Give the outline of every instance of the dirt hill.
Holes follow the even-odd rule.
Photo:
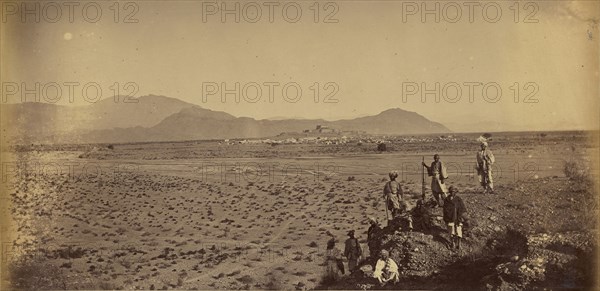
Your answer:
[[[475,194],[469,191],[462,195],[469,213],[469,219],[465,229],[465,237],[461,250],[453,251],[448,248],[448,235],[444,228],[439,208],[433,210],[435,227],[430,231],[417,230],[412,232],[386,227],[376,239],[398,264],[401,279],[397,285],[379,286],[377,281],[371,277],[377,259],[373,254],[366,259],[360,271],[339,282],[323,282],[320,288],[327,289],[404,289],[469,290],[513,290],[552,289],[590,289],[595,283],[596,231],[594,227],[597,205],[591,193],[593,186],[590,182],[561,178],[547,178],[536,181],[520,182],[508,187],[501,187],[495,195]],[[378,249],[370,252],[379,253]]]

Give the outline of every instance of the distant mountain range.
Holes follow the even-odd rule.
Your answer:
[[[113,98],[105,99],[93,104],[75,107],[41,103],[2,104],[2,124],[11,124],[11,134],[3,133],[6,138],[17,139],[17,142],[92,143],[100,142],[104,143],[158,141],[173,141],[211,139],[272,137],[285,132],[301,132],[307,129],[313,129],[319,125],[342,131],[362,131],[372,134],[415,134],[446,133],[451,131],[440,123],[434,122],[416,113],[397,108],[384,111],[376,115],[350,119],[331,121],[320,119],[270,119],[258,120],[246,117],[236,117],[224,112],[210,110],[170,97],[150,95],[137,98],[137,103],[115,102]]]

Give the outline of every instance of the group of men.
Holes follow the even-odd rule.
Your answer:
[[[327,243],[326,261],[327,275],[330,279],[336,280],[339,279],[341,275],[345,274],[345,268],[343,262],[344,257],[347,259],[349,272],[351,273],[355,271],[362,256],[362,250],[359,242],[355,235],[355,230],[350,230],[347,234],[348,238],[345,242],[344,252],[340,253],[335,247],[336,240],[333,236]]]
[[[326,262],[327,275],[330,280],[338,280],[345,272],[343,261],[344,256],[347,259],[349,272],[352,273],[359,267],[359,262],[363,254],[358,240],[353,229],[348,232],[348,238],[345,243],[344,253],[340,253],[335,247],[336,240],[332,237],[327,243]],[[399,280],[399,271],[397,264],[390,256],[388,250],[381,250],[380,256],[375,265],[375,269],[373,273],[374,278],[378,280],[381,285],[391,282],[397,283]],[[381,228],[375,229],[372,227],[379,224],[373,224],[368,232],[369,242],[373,241],[373,233],[382,229]],[[370,244],[369,249],[374,250]],[[371,219],[376,222],[372,217]]]
[[[483,188],[483,193],[494,193],[493,185],[492,166],[495,162],[495,158],[492,152],[488,147],[488,142],[482,142],[479,150],[476,155],[476,166],[475,166],[480,184]],[[423,162],[422,166],[426,168],[429,176],[432,177],[431,186],[432,193],[439,206],[443,206],[440,202],[440,198],[444,199],[448,191],[446,187],[445,182],[448,178],[447,170],[439,155],[435,153],[434,160],[429,166]]]
[[[448,176],[446,168],[439,155],[435,154],[433,158],[433,162],[429,165],[422,163],[431,179],[431,189],[433,196],[432,208],[443,207],[442,213],[449,235],[449,249],[460,249],[463,235],[462,229],[466,219],[466,208],[464,203],[458,195],[458,190],[455,186],[445,187]],[[414,225],[426,232],[431,228],[430,209],[426,204],[424,195],[410,212],[404,200],[401,184],[396,181],[399,172],[393,170],[389,175],[390,181],[386,182],[383,191],[386,202],[386,216],[388,210],[391,211],[392,219],[388,219],[388,226],[392,221],[392,226],[403,221],[408,225],[408,230],[412,232]],[[493,185],[492,168],[495,158],[486,141],[482,142],[476,156],[476,169],[479,182],[483,189],[483,193],[494,193]],[[386,249],[380,251],[380,258],[375,267],[374,277],[382,284],[398,280],[397,266],[390,256]],[[375,219],[371,219],[371,225],[368,231],[368,242],[370,251],[376,251],[380,250],[377,239],[371,239],[381,228]]]
[[[458,190],[455,186],[446,187],[446,181],[448,177],[446,168],[439,155],[435,154],[433,158],[433,162],[429,165],[422,163],[431,179],[431,189],[433,196],[431,203],[426,202],[424,196],[417,201],[416,207],[409,211],[404,199],[404,195],[400,183],[396,181],[398,174],[397,170],[389,173],[390,180],[385,184],[383,191],[386,202],[386,216],[388,216],[388,226],[395,227],[402,223],[407,226],[408,230],[412,231],[415,226],[423,231],[431,230],[430,208],[442,207],[442,213],[449,235],[449,248],[453,250],[461,248],[461,240],[463,236],[462,229],[465,219],[466,207],[461,198],[457,195]],[[370,217],[370,226],[367,232],[367,243],[371,254],[379,254],[373,275],[383,286],[389,282],[398,282],[399,278],[398,267],[387,250],[381,249],[380,240],[376,236],[382,229],[377,219]],[[492,165],[496,162],[493,153],[489,150],[487,142],[482,142],[476,156],[476,168],[479,181],[484,193],[493,193]],[[354,235],[354,230],[350,230],[346,241],[343,256],[347,258],[350,273],[358,267],[358,263],[362,256],[362,250],[358,241]],[[328,260],[333,263],[328,264],[328,272],[338,272],[344,273],[344,267],[341,261],[341,254],[337,253],[332,255],[328,254]],[[333,237],[328,244],[328,251],[335,245]],[[392,219],[389,218],[388,209],[391,213]]]

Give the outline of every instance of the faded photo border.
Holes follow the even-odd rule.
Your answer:
[[[491,242],[469,241],[469,247],[486,245],[493,252],[507,247],[494,241],[513,226],[490,227],[518,220],[501,207],[533,215],[520,218],[535,233],[522,239],[542,249],[561,253],[556,261],[579,254],[581,246],[592,257],[585,283],[571,281],[559,286],[598,287],[598,194],[600,190],[600,2],[591,0],[557,1],[350,0],[226,1],[20,1],[2,0],[0,9],[0,243],[0,289],[23,288],[64,289],[224,289],[239,288],[254,289],[377,288],[377,283],[351,279],[338,284],[321,279],[331,255],[325,248],[330,238],[343,250],[347,229],[356,229],[362,247],[368,249],[366,217],[389,220],[387,200],[379,198],[390,171],[396,171],[410,208],[434,186],[420,163],[430,164],[433,154],[440,153],[452,184],[462,190],[468,208],[481,207],[480,238]],[[589,200],[576,201],[566,196],[552,201],[552,211],[577,215],[552,218],[555,213],[541,211],[544,201],[509,200],[488,206],[480,195],[476,154],[483,140],[488,140],[498,160],[491,168],[499,192],[526,194],[533,180],[561,189],[543,189],[544,195],[577,193]],[[495,266],[500,278],[526,282],[528,287],[545,281],[545,266],[520,253]],[[397,260],[434,260],[422,254],[438,236],[413,237],[390,233],[389,240],[405,240],[410,255],[392,253]],[[455,274],[444,272],[424,275],[411,266],[402,277],[438,278]],[[460,263],[467,265],[487,250],[463,254]],[[573,246],[562,240],[576,239],[597,241],[593,245]],[[551,232],[569,223],[574,224],[572,232]],[[223,261],[236,268],[216,272]],[[266,280],[255,279],[250,270],[257,270]],[[375,267],[377,254],[364,260]],[[401,287],[418,288],[410,279]],[[230,209],[240,202],[248,209]],[[444,254],[438,260],[455,260]]]

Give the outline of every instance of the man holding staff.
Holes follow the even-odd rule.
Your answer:
[[[428,176],[432,176],[431,188],[434,197],[437,202],[437,206],[439,207],[443,206],[443,200],[446,196],[447,190],[446,186],[444,182],[448,177],[445,165],[441,162],[439,154],[436,154],[433,156],[434,160],[431,164],[431,166],[427,166],[423,161],[422,163],[423,167],[427,168]]]

